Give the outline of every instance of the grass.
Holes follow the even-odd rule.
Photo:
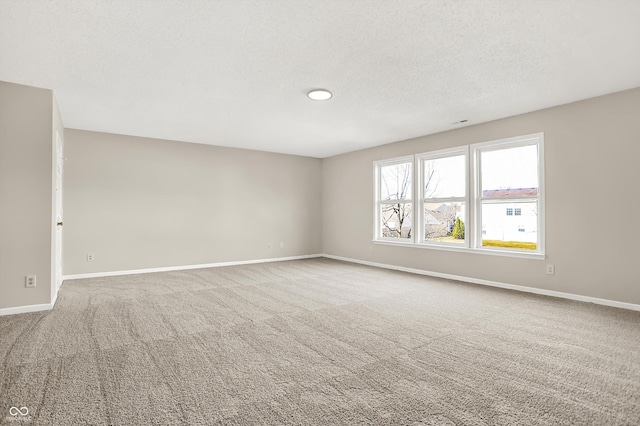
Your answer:
[[[536,250],[538,244],[530,242],[505,241],[496,240],[483,240],[482,243],[483,246],[510,248],[522,249],[531,250]]]
[[[444,237],[439,237],[428,239],[428,241],[447,242],[460,243],[464,243],[464,239],[457,239],[454,237],[450,236],[446,236]]]
[[[497,240],[483,240],[482,243],[483,246],[492,247],[509,248],[529,250],[537,250],[537,244],[532,242],[505,241]],[[429,239],[429,241],[446,242],[460,243],[464,243],[464,239],[456,239],[450,235],[445,237],[441,237]]]

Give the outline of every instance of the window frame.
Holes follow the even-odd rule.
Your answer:
[[[545,259],[546,255],[545,232],[545,194],[544,153],[544,132],[460,146],[374,161],[373,173],[374,177],[373,200],[374,215],[373,226],[373,243],[386,245],[407,246],[419,248],[524,258]],[[537,243],[536,250],[532,250],[482,246],[482,211],[481,152],[521,147],[537,145],[538,194],[534,197],[528,196],[512,196],[499,200],[504,203],[530,202],[534,199],[537,203]],[[380,199],[381,183],[381,167],[409,162],[412,170],[411,199],[406,201],[412,206],[411,238],[382,237],[381,206],[386,203]],[[465,202],[465,244],[431,241],[425,240],[424,235],[424,200],[435,200],[447,202]],[[442,197],[426,198],[422,189],[424,185],[423,169],[425,160],[452,157],[458,155],[465,155],[465,197]]]
[[[414,208],[414,211],[419,211],[415,218],[417,222],[416,230],[417,240],[418,244],[440,247],[465,248],[469,248],[469,244],[470,240],[466,228],[469,216],[469,147],[465,145],[457,147],[439,150],[420,153],[415,155],[416,171],[417,177],[414,182],[417,182],[416,189],[417,194],[415,198],[417,204]],[[425,238],[425,228],[424,205],[427,200],[444,203],[451,202],[462,202],[465,206],[464,222],[465,226],[465,238],[463,244],[457,243],[437,241],[430,241]],[[464,196],[460,197],[425,197],[423,188],[425,187],[424,176],[424,163],[427,161],[460,156],[464,156],[464,177],[465,187]]]
[[[491,253],[506,253],[526,255],[536,257],[545,256],[545,211],[544,196],[545,192],[544,183],[544,132],[490,141],[470,145],[470,150],[473,163],[473,184],[474,189],[473,198],[474,202],[473,239],[472,247],[476,250]],[[522,147],[537,145],[538,192],[536,196],[512,196],[504,197],[498,202],[506,203],[530,202],[534,199],[537,203],[537,237],[536,250],[522,250],[509,248],[491,247],[482,247],[482,203],[484,199],[490,199],[482,197],[482,182],[481,153]]]
[[[374,163],[374,241],[379,242],[384,242],[396,244],[413,244],[415,241],[415,176],[415,168],[414,155],[411,155],[376,161]],[[381,233],[381,206],[385,204],[396,204],[390,200],[380,200],[381,188],[381,177],[380,168],[387,166],[391,166],[408,162],[411,166],[411,188],[409,192],[412,198],[407,200],[407,204],[412,204],[412,212],[411,216],[412,222],[412,234],[411,238],[402,238],[384,237]]]

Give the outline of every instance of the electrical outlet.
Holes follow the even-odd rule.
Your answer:
[[[373,253],[374,251],[374,250],[373,246],[369,246],[368,251],[370,252],[368,253]]]
[[[92,262],[96,259],[95,258],[93,253],[88,253],[87,256],[87,260],[88,262]]]
[[[25,278],[25,287],[30,288],[35,288],[36,286],[36,275],[27,275]]]
[[[280,242],[280,248],[283,249],[284,247],[284,242]]]
[[[554,275],[555,273],[555,266],[552,264],[547,264],[546,267],[546,273],[550,275]]]
[[[271,243],[267,243],[267,249],[271,249],[272,245]]]

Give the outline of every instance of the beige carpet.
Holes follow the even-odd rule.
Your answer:
[[[252,424],[338,425],[343,424],[460,425],[627,425],[640,423],[640,313],[418,276],[322,259],[210,269],[69,281],[64,283],[53,311],[0,317],[0,422],[7,424],[77,425]],[[29,416],[9,415],[12,406],[29,408]]]

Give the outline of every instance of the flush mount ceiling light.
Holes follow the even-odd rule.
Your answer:
[[[315,100],[321,101],[330,99],[332,97],[332,93],[328,90],[324,89],[314,89],[307,93],[308,98]]]

